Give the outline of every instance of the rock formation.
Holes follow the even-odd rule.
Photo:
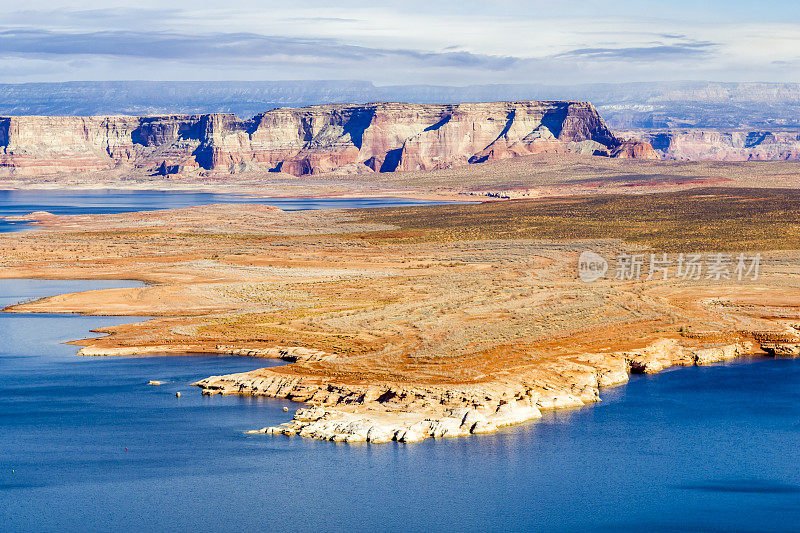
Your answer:
[[[388,103],[357,105],[332,104],[299,108],[278,108],[243,121],[231,114],[147,116],[57,117],[26,116],[0,117],[0,174],[39,175],[62,172],[123,170],[165,175],[184,173],[226,174],[247,170],[283,172],[298,175],[334,172],[349,173],[439,169],[529,154],[574,152],[619,157],[656,158],[650,146],[640,141],[623,141],[614,136],[590,102],[532,101],[439,105]]]
[[[549,367],[546,374],[535,368],[521,369],[502,378],[482,383],[444,386],[388,383],[345,383],[306,376],[281,374],[269,368],[222,376],[212,376],[196,383],[206,395],[231,394],[274,397],[308,403],[313,407],[298,409],[291,422],[250,432],[291,435],[342,442],[416,442],[429,438],[454,437],[495,432],[500,428],[540,418],[542,410],[579,407],[600,400],[600,389],[627,382],[629,373],[656,373],[673,366],[704,365],[736,358],[753,352],[753,343],[746,342],[692,349],[681,345],[676,339],[661,339],[641,349],[624,352],[578,355],[571,362]],[[273,357],[284,357],[282,350],[272,350],[262,355]]]
[[[666,159],[679,160],[746,161],[751,160],[761,161],[766,160],[800,160],[800,132],[740,131],[724,131],[697,129],[653,132],[629,132],[628,134],[652,146],[660,156]]]

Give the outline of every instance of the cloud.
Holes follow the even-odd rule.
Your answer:
[[[634,30],[629,30],[615,29],[613,30],[577,30],[571,33],[578,35],[587,35],[610,36],[621,37],[619,36],[636,37],[655,37],[664,39],[681,40],[687,39],[687,35],[680,33],[665,33],[656,31]]]
[[[618,60],[651,61],[671,60],[689,57],[694,58],[710,55],[713,50],[717,48],[718,44],[707,42],[690,42],[688,43],[664,44],[656,44],[648,46],[638,46],[614,48],[610,47],[582,48],[572,50],[554,55],[553,58],[566,58],[600,60]]]
[[[20,10],[2,14],[3,21],[6,26],[29,27],[39,29],[50,28],[73,29],[77,28],[98,29],[144,27],[156,25],[161,26],[185,18],[185,11],[172,8],[157,9],[147,8],[118,8],[78,9]]]
[[[698,78],[796,80],[797,35],[800,24],[723,20],[729,9],[718,9],[721,18],[710,20],[673,8],[669,17],[628,7],[640,5],[626,0],[612,12],[602,3],[581,1],[582,9],[544,0],[504,0],[500,3],[471,0],[409,0],[403,3],[312,0],[303,3],[264,5],[242,0],[207,5],[191,0],[129,2],[118,0],[96,10],[87,0],[80,0],[70,9],[63,0],[34,0],[0,7],[0,61],[16,68],[0,69],[0,81],[29,81],[83,79],[365,79],[378,83],[431,83],[460,84],[541,82],[554,84]]]
[[[270,60],[284,62],[294,59],[305,62],[320,62],[334,60],[349,62],[366,62],[396,58],[436,67],[451,67],[490,70],[506,70],[519,63],[521,58],[472,53],[465,51],[432,51],[370,47],[346,44],[331,38],[309,38],[263,35],[251,33],[221,33],[192,35],[164,32],[108,31],[78,33],[23,29],[0,30],[0,53],[21,56],[98,56],[172,60],[250,63]]]
[[[770,64],[778,66],[800,66],[800,57],[795,57],[797,58],[785,60],[775,60],[770,62]]]
[[[285,20],[293,22],[312,23],[316,23],[321,22],[325,23],[329,22],[334,23],[350,23],[365,22],[362,20],[353,18],[333,17],[291,17]]]

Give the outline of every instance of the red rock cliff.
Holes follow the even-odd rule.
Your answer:
[[[657,132],[647,131],[631,131],[629,135],[653,146],[665,159],[678,160],[706,160],[729,161],[768,160],[800,160],[800,131],[728,131],[697,129],[690,130],[673,130]]]
[[[584,102],[535,101],[438,105],[383,103],[356,105],[333,104],[294,109],[278,108],[243,121],[231,114],[186,115],[146,117],[118,116],[96,117],[0,117],[0,173],[39,174],[68,171],[98,171],[120,168],[165,173],[196,171],[212,173],[232,173],[244,170],[281,171],[296,175],[332,172],[382,172],[437,169],[543,152],[569,152],[627,157],[651,157],[655,154],[646,142],[623,142],[614,136],[592,105]]]

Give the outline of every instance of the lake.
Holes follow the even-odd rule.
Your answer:
[[[602,392],[603,403],[575,410],[545,414],[542,420],[490,435],[427,441],[415,444],[337,444],[284,436],[248,435],[244,431],[286,421],[298,404],[280,400],[201,395],[190,383],[213,374],[243,371],[280,363],[271,360],[224,356],[188,356],[89,358],[75,356],[76,347],[61,342],[88,336],[91,328],[134,321],[131,317],[0,314],[0,531],[266,530],[395,531],[405,530],[482,531],[796,531],[800,520],[800,360],[749,360],[634,377],[629,384]],[[90,281],[0,280],[0,307],[28,298],[98,288],[133,286],[135,282]],[[163,386],[147,386],[150,379],[165,381]]]
[[[256,203],[272,205],[285,210],[296,210],[338,208],[352,208],[415,205],[432,205],[446,202],[387,197],[341,198],[293,197],[262,197],[258,198],[240,195],[204,192],[145,190],[104,190],[0,190],[0,233],[25,230],[31,226],[27,223],[4,221],[1,217],[25,215],[35,211],[46,211],[57,215],[115,213],[177,208],[218,203]]]

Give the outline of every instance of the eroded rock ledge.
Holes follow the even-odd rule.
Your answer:
[[[302,347],[278,346],[271,348],[244,348],[221,345],[211,348],[195,345],[154,345],[140,346],[108,347],[93,345],[89,345],[80,349],[76,354],[83,356],[116,356],[168,354],[205,353],[213,353],[229,355],[276,358],[291,362],[304,361],[324,361],[333,359],[335,355],[319,350]]]
[[[266,427],[253,433],[292,435],[341,442],[415,442],[431,437],[454,437],[495,432],[502,427],[541,418],[541,410],[576,407],[599,401],[600,388],[625,383],[631,373],[654,373],[672,366],[704,365],[753,353],[753,342],[744,342],[701,348],[690,348],[682,345],[675,339],[662,339],[640,350],[599,354],[582,354],[550,366],[531,366],[507,375],[502,375],[484,383],[449,386],[431,386],[387,383],[349,384],[313,377],[282,374],[272,369],[210,377],[195,383],[206,394],[236,394],[274,397],[309,403],[311,407],[297,410],[292,421],[276,427]]]

